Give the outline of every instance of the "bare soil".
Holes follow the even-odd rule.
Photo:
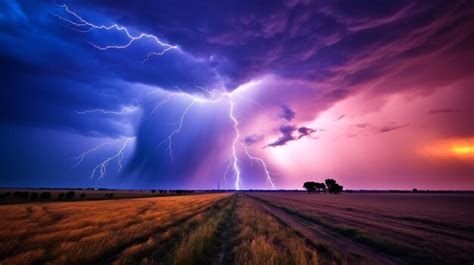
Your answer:
[[[323,242],[339,252],[349,261],[356,255],[362,256],[370,262],[385,264],[471,264],[474,259],[474,213],[473,209],[474,201],[474,194],[386,194],[382,193],[370,194],[343,194],[339,195],[273,192],[274,193],[248,193],[256,200],[260,202],[265,210],[274,215],[312,241]]]

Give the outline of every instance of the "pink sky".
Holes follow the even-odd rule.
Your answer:
[[[283,146],[260,148],[266,144],[254,145],[254,150],[270,161],[274,171],[279,175],[278,181],[281,186],[299,188],[302,182],[308,180],[322,181],[326,178],[335,178],[348,188],[359,189],[409,189],[413,188],[432,189],[474,189],[474,82],[473,71],[474,51],[447,49],[456,46],[464,36],[450,35],[454,38],[443,38],[447,42],[430,52],[414,57],[392,59],[418,42],[423,42],[423,36],[401,40],[375,49],[369,49],[343,66],[333,69],[334,77],[323,82],[315,82],[288,80],[271,76],[263,77],[260,101],[270,97],[273,103],[283,101],[296,113],[295,118],[287,123],[318,129],[312,136],[288,142]],[[267,136],[263,141],[270,142],[278,138],[280,134],[276,129],[283,123],[278,118],[281,112],[281,108],[275,107],[256,116],[252,114],[252,120],[246,129],[249,133],[258,132]],[[354,83],[347,81],[347,75],[366,69],[374,70],[383,60],[387,60],[376,76]],[[327,91],[343,88],[348,92],[337,98],[329,97]],[[461,28],[456,34],[467,28]]]

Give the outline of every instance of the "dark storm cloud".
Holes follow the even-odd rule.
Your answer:
[[[469,18],[473,8],[468,1],[459,1],[454,4],[443,1],[399,1],[388,3],[384,1],[355,2],[337,1],[265,1],[261,2],[185,1],[176,3],[168,1],[153,1],[146,5],[132,4],[126,1],[89,1],[67,2],[72,8],[93,22],[116,22],[141,31],[155,34],[169,43],[178,45],[185,53],[175,52],[140,63],[146,53],[141,45],[125,50],[97,51],[89,45],[88,40],[104,44],[107,42],[101,34],[85,34],[72,31],[50,13],[65,14],[49,1],[33,3],[8,1],[0,18],[1,28],[2,62],[20,61],[21,68],[6,69],[2,74],[16,80],[55,76],[53,80],[39,80],[35,83],[60,89],[64,84],[51,84],[63,79],[67,83],[83,82],[100,90],[110,79],[171,87],[176,84],[183,90],[193,89],[194,82],[206,85],[215,83],[221,76],[231,90],[243,81],[262,74],[273,73],[288,78],[301,79],[318,82],[319,88],[326,96],[322,100],[329,102],[336,102],[350,95],[360,86],[380,79],[386,73],[396,73],[403,70],[393,66],[437,52],[442,48],[446,54],[454,50],[461,54],[469,48],[469,39],[472,35]],[[89,96],[79,88],[74,90],[79,92],[65,95],[76,99],[79,106],[97,96],[93,90]],[[129,102],[88,102],[93,107],[116,108]],[[463,74],[455,65],[453,71],[448,71],[439,78],[452,80],[454,73]],[[28,84],[14,84],[19,87],[23,86],[27,93],[34,89]],[[48,72],[36,72],[41,68],[47,68]],[[395,89],[406,89],[412,86],[406,85]],[[384,90],[392,90],[396,88],[389,86]],[[117,96],[117,101],[123,101],[123,97]],[[96,84],[100,78],[103,84]],[[50,98],[47,92],[43,97]]]
[[[299,137],[298,135],[297,139],[301,139],[302,137],[311,135],[316,132],[316,129],[314,129],[306,127],[302,127],[298,128]]]
[[[221,174],[225,169],[225,165],[221,172],[217,161],[228,155],[227,145],[215,144],[217,138],[224,137],[224,142],[231,141],[234,131],[232,126],[222,126],[229,123],[228,114],[224,111],[215,112],[213,108],[207,109],[208,106],[195,104],[186,115],[180,132],[174,135],[171,147],[167,138],[172,131],[176,130],[176,126],[169,126],[177,121],[182,113],[183,109],[187,107],[188,102],[174,102],[174,104],[169,104],[165,110],[158,110],[151,116],[144,118],[137,128],[135,152],[124,173],[124,177],[128,176],[145,185],[151,183],[159,185],[182,186],[188,185],[190,178],[196,176],[196,172],[202,165],[207,163],[212,164],[207,168],[214,170],[211,174]],[[150,112],[156,105],[151,102],[147,102],[144,107],[146,112]]]
[[[245,137],[243,141],[246,145],[251,145],[258,142],[262,141],[264,139],[264,135],[253,134]]]
[[[87,42],[111,44],[122,43],[127,40],[113,38],[105,39],[102,33],[83,33],[74,31],[69,26],[52,14],[66,15],[63,10],[51,2],[3,2],[4,11],[0,11],[0,43],[2,47],[0,51],[1,64],[2,86],[0,103],[2,107],[0,121],[12,124],[20,124],[76,131],[81,134],[110,136],[114,137],[132,134],[131,115],[102,115],[98,113],[79,115],[77,111],[100,108],[109,111],[118,111],[124,107],[138,104],[143,96],[148,92],[133,86],[135,84],[146,84],[174,90],[177,85],[183,90],[197,90],[192,84],[196,82],[205,85],[217,82],[214,70],[209,62],[200,62],[191,56],[180,52],[171,52],[163,56],[156,56],[143,63],[139,63],[149,51],[150,47],[140,43],[128,49],[100,51]],[[92,20],[103,21],[86,11],[84,16]],[[76,5],[77,10],[84,11],[80,5]]]
[[[298,129],[294,126],[290,125],[284,125],[279,128],[279,132],[281,133],[281,136],[273,142],[267,145],[266,147],[273,147],[285,145],[287,142],[295,140],[295,138],[292,133]]]
[[[147,113],[152,109],[142,98],[149,92],[144,86],[159,86],[172,90],[178,88],[189,92],[200,91],[192,84],[197,83],[205,87],[218,86],[231,90],[248,80],[269,74],[297,85],[303,83],[308,86],[304,93],[292,86],[282,89],[279,83],[263,92],[268,101],[288,104],[295,111],[309,119],[340,101],[363,90],[370,90],[372,96],[406,90],[424,90],[415,94],[426,94],[431,90],[472,76],[474,26],[472,1],[464,1],[343,1],[150,1],[145,4],[126,1],[107,0],[103,1],[67,1],[69,7],[94,23],[116,23],[129,27],[134,31],[154,34],[167,43],[178,45],[180,49],[141,63],[145,55],[157,47],[149,42],[139,42],[126,49],[101,51],[91,46],[88,41],[102,45],[121,44],[127,41],[123,35],[93,31],[88,33],[77,32],[51,14],[68,15],[50,1],[1,1],[0,6],[0,72],[1,77],[0,102],[0,123],[13,131],[18,126],[55,130],[55,140],[65,131],[83,135],[107,137],[136,136],[136,150],[127,170],[141,176],[144,184],[171,181],[162,176],[175,176],[179,187],[202,162],[203,153],[218,153],[232,129],[223,133],[220,126],[228,125],[227,117],[216,118],[212,115],[190,116],[192,133],[181,132],[175,151],[176,159],[185,159],[188,163],[176,169],[169,161],[165,145],[161,144],[171,128],[156,126],[160,123],[174,124],[181,108],[165,112],[158,120],[137,117],[142,109]],[[280,128],[281,137],[267,146],[276,147],[315,133],[314,129],[287,125]],[[140,106],[139,110],[124,115],[80,114],[76,112],[99,108],[111,111],[118,111],[127,106]],[[404,127],[400,125],[388,125],[382,128],[368,125],[359,127],[381,132],[389,132]],[[12,132],[10,150],[15,150],[16,135]],[[54,174],[59,177],[68,173],[64,170]],[[286,115],[285,119],[294,121],[293,115]],[[49,146],[43,144],[39,154]],[[35,171],[23,175],[36,176]],[[281,101],[274,101],[278,97],[286,97]]]
[[[282,105],[281,108],[282,108],[282,112],[281,117],[286,120],[289,121],[290,121],[294,118],[296,114],[290,107],[286,105]]]
[[[311,136],[314,132],[315,134],[316,130],[311,128],[305,127],[298,127],[291,125],[284,125],[279,128],[279,132],[281,133],[281,136],[273,142],[264,147],[274,147],[286,145],[287,142],[298,140],[306,136]]]

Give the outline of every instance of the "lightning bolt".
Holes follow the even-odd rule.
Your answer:
[[[104,146],[109,145],[114,143],[112,141],[109,141],[102,143],[89,150],[86,151],[71,159],[78,161],[77,162],[73,167],[74,168],[78,167],[83,161],[85,157],[89,154],[97,151]]]
[[[247,88],[245,87],[240,87],[230,92],[221,91],[216,89],[208,89],[195,83],[194,86],[199,89],[205,92],[207,96],[197,95],[190,94],[182,91],[172,92],[162,89],[158,89],[149,93],[148,96],[156,94],[164,94],[164,98],[157,103],[150,113],[151,115],[166,104],[174,97],[180,97],[187,98],[191,100],[189,104],[184,109],[176,123],[172,124],[178,126],[159,144],[168,143],[166,150],[168,153],[171,161],[174,161],[173,150],[173,140],[176,135],[181,132],[186,116],[194,104],[199,103],[207,104],[219,102],[225,100],[229,105],[228,118],[232,122],[234,134],[231,145],[231,152],[228,160],[229,162],[224,173],[224,182],[226,183],[229,170],[232,168],[233,172],[233,176],[235,180],[234,185],[236,190],[240,190],[242,184],[242,171],[240,167],[238,155],[239,151],[239,142],[241,135],[239,128],[239,121],[236,115],[236,104],[234,98],[260,106],[258,103],[245,98],[238,94],[242,90]],[[261,164],[265,172],[266,179],[275,190],[275,185],[270,172],[265,161],[261,158],[251,155],[246,148],[244,150],[249,159],[254,160]]]
[[[238,152],[239,154],[238,146],[241,135],[239,128],[239,122],[235,114],[236,110],[233,95],[242,101],[260,106],[260,104],[249,99],[245,98],[238,94],[239,90],[247,89],[250,86],[241,86],[230,92],[223,91],[215,89],[210,90],[195,83],[195,87],[200,89],[207,94],[204,96],[194,95],[180,91],[176,92],[171,92],[160,89],[150,93],[149,95],[157,93],[166,93],[166,97],[155,105],[150,115],[170,101],[174,97],[183,97],[192,99],[186,107],[175,124],[177,127],[166,138],[163,142],[168,142],[167,150],[172,161],[174,160],[172,148],[173,144],[173,138],[182,130],[186,115],[195,103],[214,103],[225,99],[229,104],[229,111],[228,116],[233,125],[234,135],[231,146],[230,162],[224,174],[225,180],[230,168],[234,170],[235,185],[235,189],[239,191],[242,184],[242,171],[239,164]],[[104,51],[111,49],[127,49],[137,41],[144,39],[149,39],[162,49],[158,51],[152,51],[147,54],[141,62],[146,62],[153,56],[161,56],[173,50],[180,50],[178,46],[169,44],[162,41],[155,35],[146,33],[142,33],[135,35],[130,33],[130,31],[127,27],[116,24],[109,25],[95,24],[85,19],[75,12],[70,9],[66,4],[59,4],[53,1],[54,4],[62,9],[67,13],[68,17],[66,17],[53,13],[53,15],[65,23],[73,30],[85,33],[93,30],[104,31],[114,31],[122,33],[128,40],[125,44],[109,45],[101,46],[89,41],[94,48]],[[110,162],[116,160],[118,165],[118,170],[121,171],[125,150],[128,145],[134,138],[124,138],[118,151],[100,162],[91,172],[91,177],[98,175],[99,179],[105,176]],[[136,107],[125,107],[118,111],[112,111],[100,109],[77,111],[77,114],[97,113],[118,115],[135,110]],[[83,161],[86,156],[98,150],[104,146],[113,143],[105,142],[75,157],[78,162],[73,167],[79,166]],[[256,160],[261,164],[265,171],[267,179],[274,189],[274,184],[265,162],[260,158],[250,155],[245,148],[246,155],[252,160]]]
[[[103,178],[106,174],[108,166],[111,161],[116,160],[118,165],[118,171],[120,172],[122,168],[122,164],[124,157],[124,152],[130,141],[134,140],[136,137],[129,137],[116,140],[108,141],[99,144],[91,149],[84,152],[72,159],[77,161],[72,168],[75,168],[82,164],[82,163],[87,156],[97,151],[103,147],[107,145],[111,145],[118,142],[121,142],[121,145],[118,151],[105,159],[95,166],[92,171],[90,177],[92,178],[97,175],[99,179]],[[96,109],[81,111],[76,111],[76,113],[82,115],[92,113],[98,113],[107,114],[120,115],[137,110],[139,108],[136,106],[125,106],[119,111],[111,111],[103,109]]]
[[[178,127],[173,131],[169,135],[169,136],[164,140],[168,142],[168,146],[166,150],[168,151],[171,161],[174,161],[172,148],[173,142],[173,137],[181,131],[184,121],[186,115],[191,107],[194,105],[195,101],[193,100],[185,109],[181,115],[179,120],[177,124],[178,124]]]
[[[118,170],[116,171],[120,172],[122,168],[122,162],[124,158],[124,153],[127,146],[129,142],[133,140],[135,138],[125,138],[123,141],[121,146],[119,150],[114,154],[101,162],[95,167],[93,169],[91,173],[91,178],[95,176],[97,171],[98,170],[99,170],[98,177],[100,179],[102,179],[105,175],[106,174],[109,162],[116,160],[118,165]]]
[[[53,4],[63,9],[71,18],[71,19],[64,17],[54,13],[51,14],[69,25],[71,29],[80,32],[84,33],[88,32],[92,30],[102,30],[109,31],[114,30],[123,33],[128,40],[128,42],[124,44],[120,45],[112,45],[100,46],[90,41],[89,44],[98,49],[103,51],[111,49],[125,49],[131,46],[135,42],[139,40],[146,39],[151,39],[154,43],[162,48],[162,50],[149,52],[141,62],[145,62],[149,60],[151,56],[161,56],[168,52],[172,50],[176,50],[179,48],[178,46],[169,44],[162,41],[156,36],[152,34],[145,33],[141,33],[137,35],[131,34],[128,28],[117,24],[108,25],[101,25],[95,24],[86,20],[75,12],[70,9],[65,3],[61,4],[57,3],[53,1]]]
[[[271,176],[271,172],[268,169],[267,165],[264,160],[258,157],[251,155],[248,150],[247,147],[244,146],[244,150],[248,158],[252,160],[251,161],[255,160],[255,161],[259,162],[264,170],[266,177],[266,181],[271,185],[273,190],[275,190],[276,189],[273,181]]]
[[[229,162],[226,167],[225,171],[224,172],[223,178],[224,182],[224,187],[227,188],[227,176],[230,168],[232,164]]]
[[[240,132],[238,128],[239,123],[235,116],[234,110],[235,108],[235,103],[231,100],[229,100],[230,106],[229,116],[232,121],[234,125],[234,128],[235,136],[232,142],[232,152],[231,156],[235,177],[235,189],[238,190],[240,189],[241,179],[241,171],[238,162],[237,150],[236,146],[239,140],[240,136]]]
[[[178,92],[170,92],[160,89],[159,89],[148,94],[151,95],[157,93],[166,93],[166,97],[162,100],[158,102],[150,114],[154,112],[165,104],[170,101],[172,96],[190,98],[191,102],[187,106],[181,114],[179,120],[174,124],[178,127],[170,133],[160,144],[167,142],[168,144],[167,150],[169,154],[171,161],[174,161],[172,148],[173,144],[173,139],[182,129],[185,118],[192,106],[196,103],[215,103],[224,100],[229,103],[229,114],[228,112],[229,120],[233,123],[234,136],[231,147],[231,153],[229,159],[230,162],[225,171],[224,176],[225,182],[230,167],[232,167],[234,173],[233,175],[235,179],[235,189],[239,191],[242,183],[241,176],[242,169],[240,169],[238,155],[238,146],[240,137],[239,122],[235,114],[235,103],[233,97],[235,95],[235,90],[231,92],[225,92],[215,89],[211,90],[199,85],[195,83],[194,86],[207,93],[208,97],[198,96],[180,91]]]
[[[111,111],[103,109],[97,109],[81,111],[76,111],[77,114],[82,114],[95,113],[99,112],[100,113],[107,114],[120,115],[128,112],[132,112],[138,109],[138,107],[136,106],[125,106],[127,107],[123,107],[120,111]]]
[[[117,142],[121,142],[120,148],[113,154],[103,160],[92,169],[90,177],[92,178],[96,176],[100,179],[106,175],[108,167],[110,162],[116,160],[118,167],[118,171],[120,172],[122,168],[125,151],[129,143],[135,139],[135,137],[129,137],[113,141],[107,141],[100,144],[91,149],[84,152],[73,158],[78,161],[76,163],[73,167],[75,168],[81,165],[86,156],[92,153],[97,151],[103,147],[107,145],[111,145]]]
[[[202,103],[206,104],[219,102],[225,100],[229,105],[229,109],[228,116],[233,125],[234,136],[231,145],[231,151],[228,162],[230,161],[224,173],[224,179],[225,183],[230,167],[234,171],[233,176],[235,180],[234,184],[236,190],[240,190],[242,184],[242,171],[239,164],[238,152],[239,142],[241,135],[239,128],[239,121],[236,115],[236,104],[233,97],[238,94],[238,89],[231,92],[223,92],[215,89],[211,90],[198,86],[210,96],[210,98],[206,97],[198,96],[180,91],[176,92],[172,92],[161,89],[158,89],[149,93],[148,96],[159,93],[165,95],[164,99],[158,102],[150,113],[150,116],[161,107],[162,107],[174,97],[181,97],[190,99],[190,103],[186,105],[177,122],[171,125],[178,126],[159,144],[167,143],[166,151],[168,152],[171,161],[174,161],[173,150],[173,140],[176,135],[182,131],[186,116],[195,103]],[[118,164],[118,170],[121,171],[125,150],[130,141],[135,138],[123,138],[121,148],[114,154],[108,157],[102,161],[92,170],[91,177],[98,176],[99,179],[103,178],[106,174],[110,162],[116,160]],[[271,184],[272,188],[276,189],[270,173],[264,160],[249,153],[246,147],[244,148],[245,153],[249,159],[254,160],[260,163],[264,169],[267,181]],[[125,107],[118,111],[110,111],[102,109],[96,109],[77,112],[78,114],[82,114],[99,112],[105,114],[122,114],[136,109],[138,107]],[[97,151],[105,145],[114,144],[109,141],[100,144],[74,158],[78,161],[73,167],[79,166],[87,155]],[[243,99],[239,94],[236,98]]]

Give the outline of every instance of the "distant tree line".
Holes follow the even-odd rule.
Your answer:
[[[86,193],[80,193],[76,195],[76,191],[70,191],[64,192],[54,193],[47,191],[40,192],[40,191],[11,191],[3,193],[0,193],[0,200],[24,201],[25,200],[38,201],[43,200],[43,201],[55,199],[56,200],[65,200],[84,199],[87,197]],[[193,190],[157,190],[153,189],[149,191],[154,194],[170,194],[168,195],[192,194],[196,192]],[[111,192],[103,194],[104,198],[109,199],[115,198],[114,193]],[[95,189],[87,188],[86,190],[108,190],[106,189]],[[144,192],[141,189],[140,192]],[[93,194],[91,198],[94,198]]]
[[[193,190],[157,190],[153,189],[152,188],[151,193],[156,194],[154,193],[165,194],[191,194],[196,192]]]
[[[313,182],[314,181],[305,182],[303,186],[307,191],[309,193],[324,192],[324,193],[328,192],[334,194],[340,193],[343,189],[343,186],[338,184],[334,179],[327,179],[326,178],[325,183]]]
[[[53,194],[50,192],[36,192],[20,191],[16,191],[14,192],[8,192],[1,194],[0,195],[0,199],[4,199],[25,200],[48,200],[53,199]],[[58,193],[57,198],[57,199],[61,200],[65,199],[70,200],[74,198],[75,196],[75,192],[73,191],[70,191],[66,192],[62,192]],[[84,192],[79,196],[82,200],[83,199],[87,196]]]

